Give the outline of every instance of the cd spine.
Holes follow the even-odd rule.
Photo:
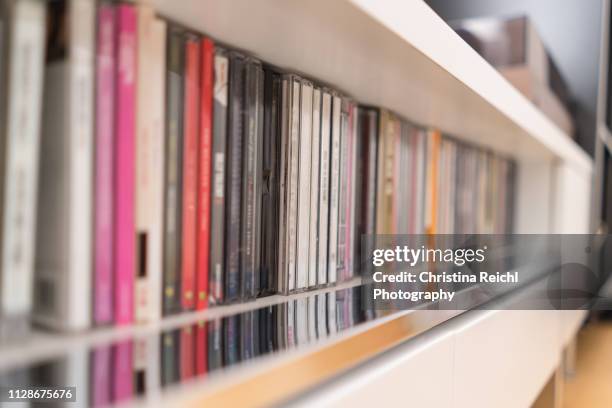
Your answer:
[[[328,270],[327,283],[333,283],[337,281],[337,271],[339,259],[338,247],[339,227],[339,216],[340,168],[341,146],[341,136],[340,132],[341,126],[341,106],[342,100],[339,96],[334,95],[332,101],[331,124],[331,157],[330,180],[330,201],[328,255]]]
[[[418,234],[423,234],[425,231],[425,211],[426,189],[425,185],[427,173],[426,159],[427,145],[427,139],[425,130],[421,129],[417,135],[418,163],[417,192],[418,196],[416,210],[416,220],[415,227]]]
[[[228,89],[229,61],[224,50],[216,48],[214,58],[214,98],[213,105],[212,176],[212,201],[210,221],[211,236],[216,238],[210,241],[210,294],[209,303],[213,305],[223,302],[223,288],[224,270],[225,216],[226,194],[225,190],[226,168],[226,148]]]
[[[358,184],[361,180],[357,172],[357,155],[360,148],[360,144],[357,138],[357,129],[358,119],[357,106],[352,100],[349,104],[349,157],[348,159],[349,175],[348,179],[349,187],[347,214],[348,223],[347,228],[348,245],[346,249],[345,256],[347,259],[347,268],[345,274],[345,280],[350,279],[356,275],[357,269],[355,262],[355,255],[357,251],[357,239],[360,235],[356,229],[358,214],[360,208],[359,191]],[[359,166],[360,171],[362,166]]]
[[[328,245],[330,234],[330,185],[331,123],[332,95],[325,90],[322,95],[321,113],[320,152],[320,178],[319,209],[318,272],[317,285],[324,285],[328,283]]]
[[[181,302],[182,310],[191,310],[195,307],[196,253],[197,221],[198,152],[199,116],[201,60],[200,53],[200,40],[194,35],[186,33],[185,47],[184,96],[183,160],[182,195],[181,268]]]
[[[153,181],[151,188],[151,205],[150,214],[151,218],[150,231],[150,237],[148,241],[147,262],[148,267],[147,276],[149,282],[148,289],[148,299],[149,303],[148,312],[150,320],[160,319],[162,312],[162,287],[163,265],[163,227],[164,209],[163,200],[164,194],[165,142],[164,138],[165,114],[165,83],[166,39],[167,27],[166,22],[159,19],[154,19],[152,28],[154,41],[152,69],[151,73],[153,86],[152,86],[151,98],[153,102],[151,114],[152,137],[153,141],[151,163],[151,177]]]
[[[68,314],[71,318],[72,326],[80,328],[91,326],[92,262],[92,214],[93,198],[91,193],[94,168],[92,162],[94,155],[94,131],[93,127],[94,111],[94,101],[95,13],[95,3],[91,1],[74,1],[69,4],[70,36],[71,41],[68,72],[70,89],[68,111],[70,116],[68,132],[70,136],[69,159],[69,220],[69,247],[67,263],[69,271]],[[132,47],[132,64],[135,51]],[[133,127],[134,115],[133,111],[131,122]],[[135,137],[132,131],[132,145]]]
[[[240,295],[241,238],[241,196],[243,160],[244,106],[245,59],[242,55],[232,53],[230,57],[229,100],[228,124],[229,122],[227,151],[228,157],[226,168],[226,198],[227,202],[225,264],[226,269],[224,297],[226,301],[235,301],[239,299]]]
[[[347,260],[345,256],[346,247],[348,246],[347,237],[348,220],[347,217],[349,180],[348,179],[349,134],[348,103],[343,97],[340,102],[341,107],[340,120],[340,135],[339,133],[340,145],[339,180],[338,201],[338,224],[336,257],[337,261],[336,277],[338,281],[344,280],[347,267]]]
[[[11,225],[10,234],[18,239],[25,237],[32,239],[28,247],[16,248],[12,253],[20,255],[8,258],[15,262],[5,277],[9,292],[3,296],[3,302],[16,298],[23,304],[31,299],[30,272],[20,269],[19,262],[30,262],[33,248],[36,240],[36,320],[40,323],[60,330],[78,330],[87,328],[91,325],[92,285],[92,228],[93,134],[94,29],[95,12],[93,2],[73,2],[64,7],[54,4],[47,7],[51,25],[62,21],[65,38],[48,35],[49,50],[45,68],[45,76],[42,106],[42,137],[39,145],[32,146],[28,128],[38,124],[38,114],[31,111],[40,101],[27,100],[31,90],[35,91],[38,85],[30,70],[40,68],[35,54],[43,44],[21,43],[22,48],[14,63],[19,64],[22,57],[30,60],[15,81],[15,86],[20,86],[23,79],[28,84],[17,100],[10,88],[13,108],[22,109],[23,98],[33,107],[21,112],[26,120],[18,130],[20,141],[16,154],[22,170],[8,180],[8,196],[18,204],[17,225]],[[38,167],[40,158],[38,189],[38,223],[36,231],[28,212],[36,203],[36,189],[32,193],[28,171]],[[19,191],[12,195],[10,185],[13,180],[19,180]],[[18,33],[23,22],[15,21],[16,41],[22,33]],[[61,44],[68,45],[63,53],[51,52]],[[43,21],[29,21],[30,26],[44,27]],[[31,7],[35,2],[18,2],[23,7]],[[9,174],[13,156],[9,150]],[[35,148],[35,157],[28,151],[31,146]],[[5,226],[13,221],[8,213]],[[36,35],[38,29],[32,29],[31,35]],[[28,284],[20,288],[19,282]],[[7,125],[11,126],[10,114]]]
[[[381,111],[380,126],[380,142],[378,158],[378,179],[377,234],[393,234],[395,231],[395,203],[393,197],[393,193],[395,190],[394,183],[396,152],[396,137],[394,129],[395,121],[394,117],[387,111]]]
[[[210,39],[206,38],[201,41],[202,59],[201,78],[200,117],[199,152],[198,215],[196,281],[197,289],[196,310],[205,309],[208,305],[211,234],[211,185],[213,106],[214,56],[214,44]],[[222,238],[222,233],[213,237]]]
[[[288,186],[289,178],[288,173],[289,144],[290,98],[291,94],[290,77],[284,76],[281,83],[281,100],[282,102],[280,114],[280,141],[279,145],[280,149],[279,154],[279,183],[278,187],[279,195],[279,202],[278,227],[277,231],[278,241],[278,251],[276,284],[276,288],[279,293],[286,293],[287,289],[287,280],[288,270],[287,263],[288,259],[287,254],[287,227],[288,213],[287,209],[288,201]]]
[[[437,211],[439,194],[437,182],[439,169],[440,141],[441,137],[439,132],[434,130],[428,131],[427,155],[426,160],[427,164],[426,193],[425,216],[425,234],[432,235],[437,233]]]
[[[180,278],[179,273],[181,265],[180,254],[181,220],[181,204],[182,142],[183,122],[182,118],[183,106],[183,81],[184,51],[183,36],[181,31],[174,27],[170,27],[168,32],[167,47],[166,90],[167,99],[166,112],[166,157],[164,205],[165,209],[164,222],[164,268],[163,275],[164,287],[163,310],[165,315],[180,311],[181,306],[180,297]]]
[[[296,289],[297,259],[297,227],[298,219],[299,163],[300,117],[301,81],[296,77],[291,77],[290,84],[291,88],[289,133],[288,172],[287,222],[286,226],[287,230],[287,264],[286,291],[292,291]]]
[[[113,212],[113,189],[114,171],[113,158],[114,142],[113,138],[114,110],[113,112],[115,81],[115,39],[116,35],[115,14],[115,7],[108,4],[102,4],[98,10],[97,56],[96,61],[97,74],[96,79],[96,127],[95,190],[94,257],[94,324],[106,324],[111,322],[113,318],[112,270],[113,248],[113,230],[112,226]]]
[[[361,218],[362,226],[361,233],[368,235],[372,238],[376,233],[376,192],[378,145],[378,111],[371,109],[366,109],[362,111],[361,123],[364,136],[361,141],[365,160],[366,170],[363,176],[363,190],[361,191],[362,199],[362,214]],[[361,252],[358,250],[356,260],[361,263]],[[357,242],[358,247],[360,242]]]
[[[337,264],[337,279],[343,281],[349,279],[352,275],[353,230],[352,229],[354,213],[354,158],[354,143],[355,123],[354,104],[349,100],[343,99],[341,103],[340,156],[339,212],[338,223]]]
[[[133,320],[134,303],[135,231],[134,209],[135,115],[136,26],[136,15],[133,6],[121,5],[117,9],[118,35],[117,64],[118,70],[116,88],[116,130],[115,157],[116,162],[115,181],[115,237],[114,241],[115,279],[115,324],[130,324]]]
[[[136,131],[137,137],[136,152],[136,214],[138,267],[135,294],[135,320],[140,323],[158,319],[161,315],[162,243],[164,135],[163,131],[164,115],[164,99],[165,31],[166,27],[165,22],[155,18],[153,10],[141,5],[138,9],[138,46],[137,105]]]
[[[241,227],[242,231],[241,240],[241,297],[245,299],[255,297],[259,289],[261,225],[261,190],[263,123],[263,71],[259,62],[249,60],[246,65],[245,80],[245,115],[243,148],[242,205]]]
[[[309,196],[310,204],[309,248],[308,269],[308,286],[313,287],[317,285],[318,271],[318,241],[321,235],[319,221],[319,213],[320,177],[321,165],[320,154],[321,106],[321,89],[315,88],[313,93],[312,108],[312,126],[311,151],[310,198]]]
[[[308,286],[309,264],[310,219],[311,159],[312,131],[313,91],[313,87],[311,83],[306,81],[302,81],[301,89],[300,108],[300,122],[298,164],[298,177],[297,212],[297,243],[296,266],[296,280],[295,289],[302,290]]]
[[[410,214],[409,233],[414,234],[418,234],[417,229],[418,208],[418,204],[420,196],[418,196],[418,185],[419,169],[418,171],[419,164],[418,160],[419,148],[419,130],[415,128],[411,140],[410,163],[411,173],[410,177],[411,187],[411,194],[410,201],[411,205]]]
[[[260,293],[265,294],[273,293],[277,285],[277,279],[279,247],[280,242],[278,233],[280,208],[279,195],[279,182],[281,143],[280,122],[282,106],[282,82],[279,75],[270,70],[265,70],[263,150],[262,154],[263,160],[262,179],[262,214],[261,223],[262,227],[261,238],[262,245],[261,258]]]

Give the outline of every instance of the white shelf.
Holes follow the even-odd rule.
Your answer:
[[[230,45],[246,50],[265,61],[287,69],[301,72],[339,88],[363,103],[389,108],[418,123],[439,128],[443,131],[526,161],[561,160],[580,171],[590,173],[593,165],[590,157],[474,51],[421,0],[344,0],[340,1],[312,0],[308,1],[248,0],[183,0],[179,2],[152,0],[159,13]]]
[[[161,320],[143,324],[136,324],[128,326],[110,326],[91,329],[85,332],[61,333],[38,329],[33,329],[33,333],[25,339],[6,344],[0,345],[0,372],[6,370],[17,367],[24,367],[39,362],[43,362],[57,358],[78,349],[91,349],[97,346],[120,341],[126,339],[141,339],[153,335],[158,335],[165,331],[181,328],[202,321],[207,321],[283,303],[289,300],[301,298],[359,286],[362,282],[362,278],[358,277],[336,285],[288,295],[272,295],[251,300],[246,302],[212,307],[201,311],[187,312],[166,317]]]

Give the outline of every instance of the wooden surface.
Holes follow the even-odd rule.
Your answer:
[[[532,408],[559,408],[555,404],[556,386],[558,373],[558,369],[550,378],[543,389],[540,394],[531,407]]]
[[[612,407],[612,321],[589,324],[578,336],[577,364],[575,377],[565,380],[563,401],[565,408],[581,408],[585,407],[594,408],[607,408]]]

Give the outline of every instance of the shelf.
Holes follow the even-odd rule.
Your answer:
[[[159,395],[161,406],[262,406],[277,405],[303,395],[314,388],[380,356],[387,351],[399,346],[438,326],[440,330],[425,342],[436,343],[442,337],[472,335],[471,330],[482,323],[489,324],[494,320],[507,331],[512,331],[512,324],[518,324],[517,330],[527,331],[531,337],[534,328],[539,328],[542,334],[537,342],[527,341],[527,332],[518,336],[518,342],[525,350],[537,343],[545,349],[531,359],[524,356],[507,358],[507,362],[512,363],[512,358],[519,358],[527,364],[539,359],[548,359],[557,352],[555,347],[564,345],[564,341],[557,342],[561,330],[574,334],[580,321],[584,318],[582,311],[535,310],[524,310],[519,306],[529,299],[538,299],[547,288],[549,273],[542,273],[524,285],[501,295],[490,302],[479,296],[479,288],[475,287],[463,289],[465,309],[455,310],[436,310],[436,304],[428,304],[419,309],[396,312],[359,325],[329,338],[257,358],[257,362],[250,361],[240,367],[231,367],[203,378],[190,381],[168,389]],[[411,366],[411,371],[418,371],[429,362],[423,359],[420,366]],[[562,323],[562,312],[568,320]],[[512,320],[503,318],[513,313]],[[422,341],[418,349],[426,349]],[[551,338],[556,340],[551,348]],[[532,327],[525,326],[528,320]],[[490,331],[484,330],[489,338]],[[512,354],[500,353],[507,357]]]
[[[235,47],[246,50],[265,61],[293,71],[306,73],[314,78],[342,89],[360,102],[388,108],[420,124],[436,127],[450,134],[523,160],[562,160],[580,171],[590,173],[593,166],[591,158],[471,48],[422,1],[382,0],[325,1],[321,0],[286,2],[271,0],[258,1],[184,0],[179,4],[162,0],[153,0],[153,4],[160,14]]]
[[[508,292],[487,303],[486,297],[479,296],[481,289],[476,287],[467,288],[457,293],[463,295],[465,308],[456,310],[436,310],[437,303],[423,305],[418,309],[394,312],[385,317],[380,317],[324,339],[261,357],[249,362],[217,372],[203,378],[183,383],[176,387],[169,388],[159,395],[162,406],[262,406],[277,405],[297,397],[319,385],[339,376],[360,365],[367,362],[433,328],[444,324],[448,325],[441,332],[447,335],[457,331],[457,326],[471,326],[473,322],[506,310],[511,310],[524,301],[525,296],[531,296],[546,289],[548,274],[542,273],[524,286]],[[551,311],[545,310],[535,313],[546,313]],[[144,398],[141,402],[150,402]]]
[[[265,61],[338,87],[362,103],[388,108],[419,124],[435,127],[460,138],[525,161],[561,161],[586,174],[591,174],[593,165],[590,157],[465,43],[421,0],[312,0],[308,1],[248,0],[183,0],[179,2],[151,0],[160,14],[210,35],[224,43],[246,50]],[[277,404],[345,372],[454,317],[464,314],[463,310],[432,311],[421,310],[400,312],[359,325],[337,335],[292,349],[272,354],[211,374],[209,378],[199,379],[164,390],[155,396],[157,405],[235,405]],[[50,360],[73,352],[123,340],[144,338],[199,322],[214,319],[310,296],[358,286],[363,282],[358,278],[334,286],[286,296],[274,295],[238,304],[226,305],[169,317],[144,325],[98,328],[87,332],[64,334],[36,331],[25,341],[0,347],[0,371]]]
[[[144,338],[153,334],[175,329],[202,321],[207,321],[286,302],[287,301],[354,287],[360,286],[362,281],[359,277],[336,285],[305,292],[296,293],[288,295],[275,295],[258,298],[248,302],[217,306],[201,311],[188,312],[166,317],[156,322],[126,326],[111,326],[92,329],[86,332],[70,333],[60,333],[36,329],[27,338],[8,344],[3,344],[0,348],[0,371],[50,360],[66,354],[73,350],[82,349],[90,349],[96,346],[120,341],[126,339],[132,339]]]
[[[537,266],[539,272],[533,275],[533,279],[507,292],[500,293],[492,300],[476,285],[457,291],[461,307],[456,310],[439,310],[436,303],[423,304],[417,309],[389,313],[369,321],[361,321],[354,326],[315,339],[311,337],[302,343],[216,370],[170,386],[157,389],[148,389],[146,395],[129,403],[136,406],[153,403],[160,406],[228,406],[241,405],[258,406],[278,404],[301,395],[314,387],[339,376],[426,332],[439,325],[441,332],[445,337],[457,332],[457,321],[469,326],[484,315],[491,316],[522,301],[527,293],[540,293],[546,289],[548,281],[548,262]],[[166,318],[155,324],[122,328],[108,328],[80,334],[66,335],[42,334],[25,345],[3,350],[0,354],[0,371],[16,366],[23,367],[73,353],[82,357],[95,347],[127,339],[138,340],[158,336],[161,332],[192,325],[197,322],[333,291],[356,287],[362,284],[361,279],[354,279],[336,286],[284,296],[272,296],[241,304],[222,306],[204,311]],[[146,354],[155,360],[161,356],[153,348]],[[159,373],[157,363],[153,362],[150,373]],[[517,269],[522,270],[534,269],[531,263]],[[473,311],[473,309],[483,307],[486,302],[489,310]],[[148,345],[160,345],[154,342]]]

